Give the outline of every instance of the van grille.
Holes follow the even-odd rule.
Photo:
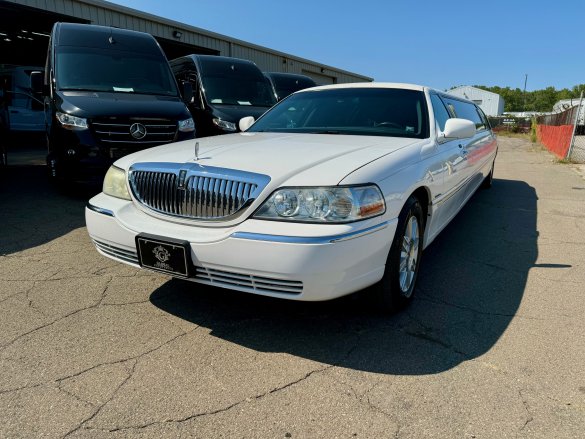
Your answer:
[[[137,201],[146,207],[159,213],[191,219],[223,219],[234,215],[255,198],[269,181],[269,177],[263,175],[216,168],[178,169],[171,170],[168,163],[166,169],[148,170],[148,165],[138,164],[131,167],[129,179],[132,192]]]
[[[171,142],[175,139],[177,132],[177,122],[167,119],[136,119],[103,118],[91,120],[91,127],[97,138],[101,142],[105,145],[115,147],[120,147],[138,145],[145,147],[154,146]],[[138,129],[136,137],[132,136],[130,128]]]

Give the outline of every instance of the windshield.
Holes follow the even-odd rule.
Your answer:
[[[250,106],[271,107],[275,102],[271,87],[268,81],[254,64],[228,61],[221,59],[209,59],[201,62],[201,79],[205,96],[209,104],[218,105],[229,105]]]
[[[274,76],[272,79],[274,86],[276,92],[280,99],[284,98],[296,91],[315,86],[316,84],[311,80],[307,78],[299,77]]]
[[[420,91],[397,89],[373,88],[349,88],[299,92],[282,101],[269,111],[250,128],[248,132],[275,132],[365,135],[399,137],[428,138],[428,120],[424,93]]]
[[[160,54],[153,55],[139,52],[113,51],[87,47],[61,47],[56,55],[57,59],[56,74],[58,87],[62,90],[74,90],[120,92],[174,96],[178,96],[177,88],[166,59]]]

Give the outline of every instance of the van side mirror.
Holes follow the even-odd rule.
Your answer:
[[[239,124],[239,128],[243,133],[251,127],[255,121],[254,117],[250,116],[240,119]]]
[[[446,121],[444,130],[441,137],[445,139],[460,139],[473,137],[476,133],[476,128],[475,123],[471,121],[466,119],[456,118],[451,118]]]
[[[185,81],[183,82],[182,83],[182,96],[183,100],[186,104],[190,104],[193,100],[194,95],[192,83]]]
[[[44,95],[44,73],[40,71],[33,71],[30,75],[30,87],[33,94],[37,94]]]

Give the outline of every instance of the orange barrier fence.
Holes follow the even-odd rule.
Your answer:
[[[561,158],[566,158],[571,142],[573,130],[573,125],[561,125],[557,126],[549,125],[543,125],[539,124],[537,127],[537,135],[539,142],[556,155]]]

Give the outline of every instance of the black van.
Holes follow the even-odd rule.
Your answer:
[[[165,56],[157,41],[149,34],[110,27],[56,22],[51,33],[43,83],[40,73],[31,75],[31,87],[45,95],[45,120],[48,148],[47,163],[52,177],[75,181],[101,181],[111,163],[121,156],[146,148],[196,137],[194,122],[182,98]],[[185,100],[192,100],[191,86],[184,89]]]
[[[252,61],[235,58],[209,55],[190,55],[172,60],[170,64],[177,82],[187,82],[191,84],[194,92],[194,97],[189,107],[197,128],[197,137],[202,137],[235,132],[239,131],[238,122],[242,117],[251,116],[257,119],[276,102],[271,86],[258,67]]]
[[[288,73],[274,72],[264,72],[264,74],[270,82],[273,88],[277,100],[280,101],[294,92],[304,89],[316,86],[317,85],[313,79],[305,75]]]

